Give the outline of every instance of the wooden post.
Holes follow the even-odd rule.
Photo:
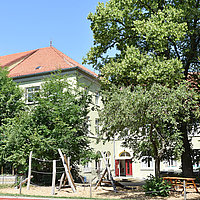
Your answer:
[[[32,155],[32,151],[30,152],[29,161],[29,165],[28,176],[27,189],[28,191],[30,189],[30,185],[31,175],[31,169]]]
[[[186,184],[185,179],[183,183],[184,183],[184,200],[186,200]]]
[[[23,182],[20,178],[20,181],[19,185],[15,186],[18,188],[16,189],[20,188],[20,183],[21,185],[21,187],[24,183],[28,182],[28,178],[24,179]],[[30,179],[34,177],[32,176],[31,176]]]
[[[76,189],[76,187],[71,173],[71,169],[69,165],[65,154],[64,156],[64,160],[66,164],[69,174],[71,181],[75,189]],[[65,180],[64,185],[66,182]],[[67,178],[67,177],[66,176],[66,178]]]
[[[21,194],[22,186],[22,175],[20,178],[20,185],[19,188],[20,186],[19,194]]]
[[[60,181],[59,190],[58,188],[59,192],[62,186],[62,183],[64,179],[65,173],[63,173],[61,177]]]
[[[68,180],[73,192],[76,192],[76,189],[74,184],[73,179],[71,179],[69,168],[68,164],[67,166],[67,161],[65,160],[63,155],[60,149],[58,149],[58,151],[62,160],[64,168],[65,168],[65,170]]]
[[[12,164],[12,174],[14,177],[14,166]]]
[[[56,174],[56,160],[53,160],[53,169],[52,182],[52,195],[55,195],[55,188]]]
[[[69,165],[68,166],[68,162],[65,154],[64,156],[64,160],[66,164],[69,174],[71,181],[71,182],[73,185],[76,190],[76,187],[71,173],[71,169]],[[65,185],[66,182],[68,177],[67,176],[64,182]],[[69,182],[69,181],[68,180],[68,182]]]
[[[71,157],[67,157],[67,161],[70,168],[70,161]]]
[[[112,184],[114,191],[115,192],[117,192],[115,182],[112,176],[109,165],[106,159],[105,160],[105,156],[103,152],[101,152],[101,154],[106,166],[107,172],[109,174],[110,180]]]
[[[90,198],[92,198],[92,181],[90,177]]]
[[[101,183],[107,171],[107,169],[106,167],[101,177],[95,187],[95,191],[97,188]]]

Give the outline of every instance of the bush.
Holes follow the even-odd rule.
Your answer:
[[[144,186],[142,187],[145,189],[145,193],[146,195],[155,196],[162,196],[164,197],[169,196],[169,191],[171,187],[170,182],[169,184],[166,180],[165,182],[162,178],[157,178],[152,175],[149,175],[147,179]]]

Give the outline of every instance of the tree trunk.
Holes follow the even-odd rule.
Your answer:
[[[160,176],[160,160],[161,159],[157,158],[155,160],[155,177],[159,178]]]
[[[186,123],[182,124],[181,129],[182,134],[183,138],[183,144],[184,150],[181,157],[182,167],[183,176],[186,177],[191,177],[193,176],[193,172],[192,157],[191,149],[190,144],[187,133]]]
[[[150,134],[150,140],[153,146],[154,157],[155,161],[155,177],[158,177],[156,178],[160,177],[160,158],[158,154],[158,151],[157,144],[153,137],[153,126],[151,123]]]

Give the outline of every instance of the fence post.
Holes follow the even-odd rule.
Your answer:
[[[55,195],[55,188],[56,174],[56,160],[53,160],[53,169],[52,182],[52,195]]]
[[[186,200],[186,183],[184,179],[184,200]]]
[[[29,165],[28,176],[27,189],[28,191],[30,189],[30,185],[31,175],[31,169],[32,155],[32,151],[30,152],[29,161]]]
[[[19,194],[21,194],[22,188],[22,175],[20,178],[20,187]]]
[[[14,173],[15,169],[14,171],[14,166],[12,164],[12,174],[14,177]]]
[[[90,198],[92,198],[92,179],[91,181],[92,178],[90,176]]]

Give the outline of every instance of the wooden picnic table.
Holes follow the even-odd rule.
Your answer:
[[[195,183],[195,178],[191,178],[175,177],[163,177],[163,180],[165,180],[169,181],[174,189],[175,191],[177,188],[181,188],[179,187],[183,188],[184,184],[184,180],[185,182],[185,187],[187,188],[191,188],[191,187],[195,188],[196,192],[199,192]]]

